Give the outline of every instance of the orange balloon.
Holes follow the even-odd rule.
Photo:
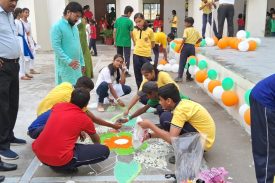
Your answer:
[[[251,122],[250,109],[250,108],[246,110],[244,114],[244,119],[248,126],[249,125],[250,127]]]
[[[253,40],[251,40],[247,43],[249,43],[249,51],[255,51],[257,47],[257,42]]]
[[[197,72],[195,76],[197,82],[202,83],[205,81],[205,78],[206,80],[208,76],[206,70],[201,70]]]
[[[237,93],[233,91],[224,91],[222,95],[222,101],[224,105],[229,107],[238,104],[239,100]]]
[[[175,42],[177,44],[182,44],[182,40],[173,40],[173,42]]]
[[[164,65],[168,63],[166,60],[163,59],[159,61],[159,64]]]
[[[241,41],[240,39],[236,39],[234,42],[233,47],[231,48],[236,49],[238,50],[238,46]]]
[[[228,43],[231,48],[234,48],[235,43],[237,39],[238,38],[231,38]]]
[[[174,49],[177,53],[181,51],[180,48],[181,45],[180,44],[176,44],[175,49]]]
[[[215,45],[217,45],[219,40],[215,35],[213,38]]]
[[[217,45],[219,45],[217,46],[221,49],[226,49],[224,48],[228,47],[228,40],[225,38],[223,38],[219,40]]]
[[[210,93],[211,91],[211,94],[216,86],[221,86],[221,81],[217,80],[211,80],[208,85],[208,89]]]

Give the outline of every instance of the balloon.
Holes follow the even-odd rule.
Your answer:
[[[188,69],[190,74],[193,76],[195,75],[195,71],[197,66],[191,65],[190,65],[189,69]]]
[[[175,59],[171,59],[170,58],[169,63],[172,65],[177,63],[177,60]]]
[[[208,37],[204,40],[206,41],[206,45],[209,46],[214,46],[215,44],[215,43],[214,39]]]
[[[196,65],[196,61],[197,62],[195,57],[190,57],[189,56],[188,61],[191,66]]]
[[[178,73],[179,65],[180,64],[175,64],[171,66],[172,68],[172,70],[171,71],[175,73]]]
[[[171,48],[174,50],[176,46],[176,43],[175,42],[171,42]]]
[[[208,85],[208,89],[210,93],[213,93],[214,88],[218,86],[221,86],[221,82],[218,80],[211,80],[209,84]]]
[[[199,69],[196,65],[195,70],[195,76],[196,74],[199,70]]]
[[[249,106],[246,104],[242,104],[244,105],[241,105],[239,109],[239,113],[242,118],[244,118],[244,115],[247,109],[249,109]]]
[[[228,47],[228,41],[224,38],[223,38],[219,40],[217,45],[219,45],[217,46],[221,49],[226,49],[224,48]]]
[[[180,44],[176,44],[175,48],[173,49],[177,52],[180,52],[181,51],[180,48],[181,45]]]
[[[249,42],[248,40],[249,48],[248,50],[251,51],[255,51],[257,47],[257,42],[253,40],[250,40]]]
[[[246,38],[250,38],[251,34],[249,31],[246,31]]]
[[[261,39],[259,38],[253,38],[253,40],[257,42],[257,46],[260,46],[261,44]]]
[[[246,124],[250,126],[251,124],[251,119],[250,108],[249,108],[245,111],[244,115],[244,119],[246,123]]]
[[[224,93],[223,91],[222,97],[222,101],[224,105],[230,107],[235,105],[238,104],[239,100],[237,93],[233,91],[225,91]]]
[[[196,76],[196,81],[200,83],[203,83],[207,78],[207,72],[204,70],[200,70],[196,73],[195,78]]]
[[[168,72],[172,71],[172,69],[171,64],[168,63],[164,65],[164,70]]]
[[[206,69],[208,64],[207,63],[205,60],[201,60],[201,62],[200,60],[198,66],[200,70]]]
[[[163,65],[167,64],[167,61],[163,59],[159,61],[159,64]]]
[[[247,41],[243,41],[239,43],[238,48],[240,51],[244,52],[248,51],[249,47],[249,43]]]
[[[240,39],[235,39],[235,41],[233,43],[232,48],[234,49],[238,49],[238,46],[241,41]]]
[[[234,80],[228,77],[229,78],[225,78],[222,82],[222,86],[225,91],[227,91],[233,88],[234,84]]]
[[[157,68],[159,71],[163,71],[164,69],[164,65],[161,65],[161,64],[157,66]]]
[[[237,32],[236,36],[239,40],[240,39],[244,40],[245,39],[247,35],[246,31],[242,30],[241,30]]]
[[[250,106],[250,100],[249,99],[252,89],[250,89],[246,91],[244,96],[246,104]]]
[[[201,44],[200,42],[200,47],[205,47],[206,46],[206,42],[205,39],[202,39]]]
[[[216,45],[217,45],[219,40],[216,36],[213,37],[214,43]]]
[[[223,86],[218,86],[214,88],[213,92],[213,96],[217,99],[221,99],[222,95],[224,91],[225,90],[221,87]]]
[[[205,89],[208,89],[208,86],[211,80],[208,78],[204,80],[203,84]]]
[[[212,69],[208,71],[208,78],[212,79],[210,80],[215,80],[217,77],[217,71],[213,69]]]

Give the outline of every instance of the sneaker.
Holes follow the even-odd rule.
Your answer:
[[[182,78],[178,77],[173,80],[176,82],[182,82],[184,80]]]
[[[97,54],[93,54],[92,56],[99,56]]]
[[[7,163],[0,161],[0,171],[9,171],[16,170],[17,169],[17,165],[15,164],[13,164]]]
[[[0,158],[4,160],[14,160],[19,158],[18,154],[13,151],[9,149],[5,150],[0,150]]]
[[[14,138],[14,139],[10,141],[11,145],[25,145],[27,143],[26,140],[17,138]]]
[[[194,80],[193,78],[189,77],[187,77],[186,80],[188,82],[190,82]]]
[[[171,156],[173,157],[170,157],[168,161],[170,162],[168,163],[175,164],[175,156]]]
[[[126,76],[127,77],[131,77],[131,73],[130,75],[127,71]]]
[[[5,180],[5,176],[0,176],[0,182],[3,182]]]

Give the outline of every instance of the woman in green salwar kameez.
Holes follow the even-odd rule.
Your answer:
[[[85,18],[82,18],[82,20],[80,24],[78,26],[80,40],[81,48],[82,46],[83,55],[85,63],[85,73],[84,75],[90,78],[93,78],[93,70],[91,54],[89,49],[87,41],[86,26],[86,22],[87,22]]]

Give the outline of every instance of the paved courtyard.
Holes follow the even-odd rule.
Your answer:
[[[21,146],[14,146],[11,148],[20,155],[20,159],[10,162],[18,164],[18,170],[4,173],[6,177],[6,182],[44,182],[66,182],[70,180],[77,182],[115,182],[113,166],[117,160],[129,162],[133,159],[133,156],[121,156],[117,157],[113,152],[109,159],[99,164],[81,167],[77,173],[73,174],[63,174],[54,172],[49,168],[41,164],[34,155],[31,149],[31,143],[34,141],[28,137],[26,133],[29,125],[36,117],[36,108],[41,100],[54,86],[54,56],[52,52],[44,52],[37,55],[36,67],[42,74],[36,75],[34,79],[30,81],[20,81],[20,106],[15,131],[16,136],[27,140],[27,145]],[[225,110],[216,103],[194,82],[184,83],[180,86],[182,91],[192,99],[202,104],[208,110],[215,120],[217,129],[215,146],[203,156],[208,167],[225,167],[229,172],[230,182],[237,183],[256,183],[251,148],[250,136],[243,130],[239,124],[230,117]],[[168,163],[167,170],[151,168],[147,168],[142,165],[142,169],[140,174],[135,180],[135,182],[173,182],[164,178],[164,174],[174,172],[174,166]],[[100,69],[111,62],[116,50],[111,46],[98,45],[99,55],[93,59],[95,78],[93,81],[95,82]],[[104,119],[109,119],[118,114],[123,113],[120,109],[103,113],[98,113],[93,106],[95,106],[97,99],[94,90],[91,94],[90,108],[92,112]],[[128,104],[130,98],[135,94],[136,89],[134,76],[127,79],[127,84],[131,86],[133,91],[130,95],[125,97],[124,100]],[[148,118],[157,123],[159,118],[150,112],[141,117]]]

